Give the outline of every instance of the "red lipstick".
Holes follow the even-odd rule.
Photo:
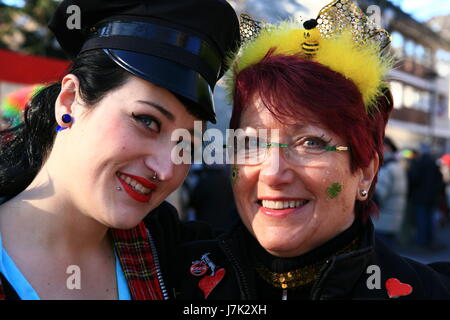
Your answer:
[[[262,205],[262,200],[277,201],[302,201],[306,199],[295,198],[279,197],[260,197],[258,203],[260,207],[261,212],[268,216],[273,217],[279,218],[288,216],[292,214],[300,212],[309,202],[310,201],[308,201],[300,206],[292,208],[276,209],[267,208]]]
[[[132,175],[123,173],[119,173],[117,177],[119,181],[122,185],[127,194],[133,199],[141,203],[145,203],[151,200],[153,190],[156,189],[157,186],[153,183],[146,179],[142,177]],[[137,191],[130,185],[123,180],[119,175],[127,176],[135,180],[144,187],[152,190],[151,192],[147,194],[143,194]]]

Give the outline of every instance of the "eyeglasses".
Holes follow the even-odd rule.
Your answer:
[[[228,156],[234,156],[234,159],[229,159],[230,163],[250,165],[258,165],[266,161],[270,151],[273,147],[278,147],[285,160],[293,165],[314,166],[319,166],[329,164],[330,160],[330,151],[348,151],[350,148],[346,146],[334,145],[330,146],[321,138],[313,136],[304,137],[289,144],[273,142],[268,143],[256,136],[250,136],[249,135],[236,137],[234,144],[226,146],[229,149]]]

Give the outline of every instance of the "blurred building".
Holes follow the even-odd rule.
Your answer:
[[[450,52],[450,40],[443,36],[443,24],[436,24],[433,29],[430,24],[420,23],[387,0],[360,0],[359,2],[363,10],[372,5],[379,6],[381,14],[381,26],[390,32],[392,37],[391,47],[398,60],[396,67],[390,74],[392,92],[394,97],[395,107],[387,128],[387,134],[393,138],[401,147],[411,147],[418,148],[421,142],[427,142],[431,144],[435,153],[441,154],[450,151],[449,72],[450,58],[446,59]]]
[[[427,24],[421,23],[387,0],[357,0],[360,7],[372,18],[379,13],[379,19],[374,20],[391,33],[392,37],[392,43],[391,47],[398,59],[396,67],[390,75],[392,92],[394,96],[395,106],[391,119],[388,124],[387,132],[401,148],[418,148],[421,142],[431,142],[436,153],[450,152],[450,114],[449,101],[450,39],[444,36],[450,34],[449,26],[450,20],[448,16],[434,18]],[[304,20],[315,18],[320,10],[332,0],[229,0],[238,13],[244,12],[249,14],[256,19],[273,23],[291,17],[300,18]],[[219,119],[216,127],[224,130],[227,126],[231,112],[231,107],[225,99],[225,94],[220,84],[216,91],[216,106]]]

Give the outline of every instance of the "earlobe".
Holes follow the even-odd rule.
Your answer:
[[[72,115],[74,111],[73,108],[74,105],[77,100],[79,89],[79,81],[77,77],[72,74],[68,74],[62,79],[61,84],[61,90],[56,100],[55,107],[55,117],[59,127],[64,128],[70,127],[73,121],[63,121],[69,116],[74,117],[70,115]]]
[[[372,159],[367,167],[365,168],[360,169],[361,171],[361,178],[358,191],[357,198],[362,201],[366,200],[369,191],[376,174],[377,174],[379,166],[379,158],[377,153],[375,153],[375,155]]]

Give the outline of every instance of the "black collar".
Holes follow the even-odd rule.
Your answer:
[[[372,222],[369,218],[366,222],[361,224],[360,241],[358,249],[349,253],[333,256],[329,259],[321,269],[320,276],[314,285],[312,291],[311,299],[326,299],[344,297],[351,291],[358,280],[365,270],[368,262],[371,258],[374,250],[374,230]],[[245,226],[241,222],[233,230],[219,237],[220,246],[233,265],[236,272],[241,289],[242,299],[246,299],[253,300],[257,299],[256,286],[256,279],[254,269],[254,261],[252,258],[251,246],[243,245],[248,241],[246,233],[248,232]]]

